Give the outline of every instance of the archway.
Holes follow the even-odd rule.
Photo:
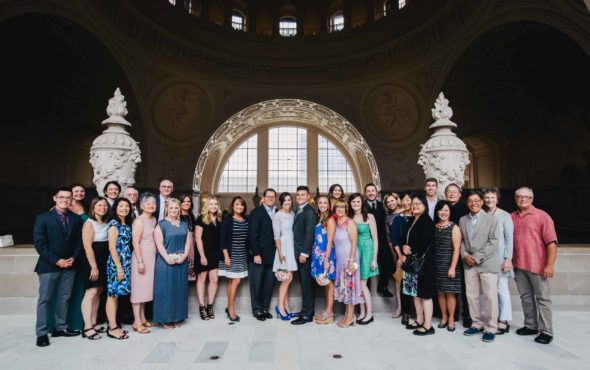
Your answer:
[[[465,188],[481,188],[487,185],[494,185],[501,186],[500,169],[499,165],[500,161],[499,153],[495,144],[492,140],[484,136],[478,135],[474,135],[461,138],[465,143],[469,152],[470,158],[470,162],[467,166],[465,172]]]
[[[193,189],[196,193],[209,194],[216,194],[223,166],[236,148],[246,139],[265,128],[280,126],[292,126],[303,127],[330,140],[343,154],[351,167],[358,191],[363,183],[372,182],[380,188],[380,178],[374,156],[365,140],[350,122],[334,111],[322,105],[308,101],[297,99],[277,99],[261,102],[246,108],[237,113],[224,122],[211,137],[205,146],[199,158],[195,171],[193,183]],[[307,185],[314,190],[318,187],[317,177],[310,175]],[[308,163],[308,169],[317,172],[317,158],[311,157]],[[259,171],[265,171],[264,158],[259,159]],[[258,186],[264,188],[268,184],[263,180]],[[320,189],[324,194],[328,189]]]

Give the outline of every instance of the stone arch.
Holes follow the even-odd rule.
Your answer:
[[[501,177],[499,151],[496,143],[487,137],[482,135],[472,135],[462,138],[466,145],[470,156],[470,162],[467,166],[465,173],[465,183],[467,188],[480,188],[487,185],[495,185],[501,188]]]
[[[325,136],[339,148],[348,161],[354,174],[356,183],[358,187],[367,182],[374,182],[380,189],[380,177],[375,159],[369,146],[362,136],[350,122],[334,111],[317,103],[299,99],[275,99],[261,102],[248,107],[235,114],[223,123],[210,138],[201,153],[195,170],[193,182],[193,190],[197,193],[215,193],[220,179],[223,166],[234,150],[238,146],[247,138],[262,128],[289,124],[305,127]]]

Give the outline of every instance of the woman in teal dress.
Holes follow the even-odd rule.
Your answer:
[[[189,233],[188,224],[180,220],[180,200],[171,197],[166,203],[165,218],[159,222],[154,231],[157,252],[154,280],[153,320],[167,329],[180,327],[181,323],[188,318],[188,257],[192,243],[192,237]]]
[[[378,244],[377,227],[375,219],[373,215],[369,214],[364,204],[360,193],[354,193],[349,198],[349,208],[351,213],[351,217],[357,226],[358,236],[357,243],[360,256],[360,268],[361,288],[365,303],[360,305],[360,313],[357,323],[361,325],[366,325],[374,321],[372,309],[372,303],[370,290],[367,283],[369,278],[379,275],[379,269],[377,263]]]
[[[131,250],[131,204],[126,198],[118,198],[115,201],[111,210],[111,219],[108,225],[108,242],[110,254],[107,259],[107,294],[106,311],[109,327],[107,333],[108,337],[116,339],[128,339],[127,332],[118,327],[117,320],[117,313],[118,297],[129,295],[131,290],[130,281],[132,251]]]
[[[314,244],[312,248],[312,253],[311,276],[316,279],[323,274],[328,279],[328,283],[325,287],[326,307],[324,312],[314,317],[314,321],[318,324],[328,324],[333,322],[334,318],[333,312],[334,300],[334,286],[333,282],[336,278],[335,263],[335,254],[332,249],[332,244],[335,228],[335,221],[331,216],[331,206],[328,196],[320,196],[317,198],[318,216],[318,223],[315,227],[314,240]]]

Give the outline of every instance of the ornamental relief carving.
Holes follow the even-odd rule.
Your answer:
[[[189,140],[197,136],[209,122],[211,114],[211,105],[205,92],[199,87],[190,83],[180,83],[168,87],[160,93],[154,106],[154,116],[155,125],[160,132],[169,139],[176,140]]]
[[[357,169],[366,160],[374,183],[380,188],[380,178],[375,159],[368,145],[364,139],[352,124],[335,112],[318,104],[298,99],[276,99],[262,102],[244,109],[228,119],[213,134],[203,149],[199,158],[195,172],[193,188],[196,192],[201,190],[201,178],[206,163],[215,152],[224,153],[233,144],[239,141],[256,127],[277,122],[296,122],[316,126],[329,133],[341,146],[347,150],[355,161]]]
[[[366,124],[368,128],[376,138],[392,142],[401,142],[407,139],[415,132],[418,121],[418,109],[415,99],[404,89],[396,85],[390,84],[380,86],[371,91],[365,99],[364,108]]]

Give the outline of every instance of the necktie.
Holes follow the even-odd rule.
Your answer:
[[[374,210],[376,210],[376,202],[372,202],[371,204],[371,208]]]

